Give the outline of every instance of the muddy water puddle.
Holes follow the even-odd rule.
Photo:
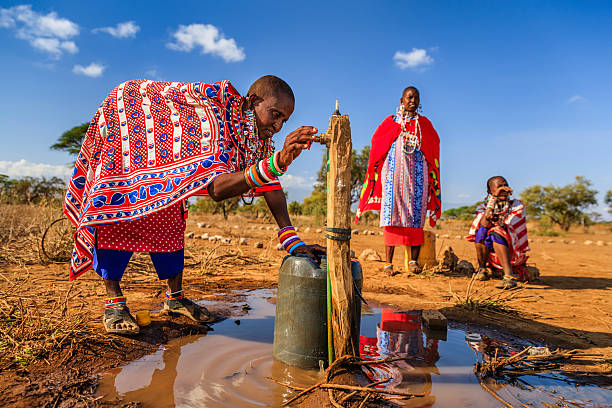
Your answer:
[[[170,342],[155,353],[102,375],[98,393],[104,400],[124,403],[137,402],[144,407],[278,407],[292,396],[293,392],[266,377],[304,387],[314,384],[322,378],[320,371],[304,370],[279,363],[271,357],[274,327],[274,290],[257,290],[245,293],[245,297],[226,305],[226,309],[242,310],[242,315],[229,318],[214,325],[214,330],[205,335],[186,336]],[[374,380],[393,377],[384,387],[399,391],[425,394],[423,398],[397,403],[412,407],[497,407],[501,403],[483,389],[473,373],[474,362],[486,358],[482,350],[493,345],[502,345],[508,349],[522,350],[524,346],[532,344],[499,332],[450,323],[446,333],[424,331],[419,312],[400,313],[389,309],[364,306],[361,324],[360,352],[363,358],[376,358],[392,356],[413,356],[416,360],[400,361],[374,366],[368,375]],[[503,399],[516,406],[559,406],[560,396],[582,406],[609,406],[612,402],[612,391],[588,385],[578,385],[570,379],[554,373],[547,373],[536,376],[523,376],[514,385],[487,383]],[[205,302],[205,306],[219,306],[219,301]]]

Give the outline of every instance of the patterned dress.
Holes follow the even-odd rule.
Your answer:
[[[421,245],[423,241],[423,228],[427,214],[428,192],[428,165],[421,150],[417,149],[411,154],[406,153],[403,148],[405,141],[404,135],[400,134],[391,147],[384,162],[381,172],[382,192],[380,225],[385,231],[385,244],[392,246],[406,245],[411,246]]]

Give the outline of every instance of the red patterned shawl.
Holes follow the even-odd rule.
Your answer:
[[[355,220],[355,224],[364,212],[372,210],[380,210],[382,195],[382,183],[380,179],[380,172],[385,159],[390,148],[401,132],[401,126],[394,120],[394,116],[390,115],[379,126],[372,137],[368,168],[365,179]],[[441,214],[441,198],[439,152],[439,137],[430,121],[424,116],[419,116],[418,120],[421,131],[421,150],[428,164],[429,171],[428,178],[429,187],[427,208],[430,212],[430,224],[432,228]],[[414,132],[415,120],[408,122],[406,130],[410,132]]]
[[[218,175],[242,170],[245,165],[245,151],[241,137],[243,119],[241,109],[244,99],[227,80],[211,84],[199,83],[159,82],[144,80],[127,81],[116,87],[106,98],[92,120],[87,132],[70,181],[64,203],[64,211],[77,228],[69,276],[71,281],[92,267],[95,226],[133,220],[152,214],[194,194],[202,195],[209,184]],[[265,190],[281,189],[277,181],[261,188]]]

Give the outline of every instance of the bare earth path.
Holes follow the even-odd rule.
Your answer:
[[[532,250],[530,261],[542,271],[540,281],[525,286],[518,299],[510,304],[519,314],[510,315],[491,312],[476,314],[456,306],[449,288],[459,296],[465,293],[469,281],[468,277],[431,274],[416,276],[403,272],[391,278],[381,272],[383,262],[363,261],[365,298],[407,309],[440,309],[451,319],[495,325],[514,333],[553,345],[603,355],[604,359],[593,360],[590,365],[574,368],[609,377],[603,381],[612,382],[612,231],[599,228],[588,233],[572,232],[562,237],[540,237],[530,232]],[[103,284],[92,271],[72,284],[67,282],[67,264],[17,264],[0,266],[0,307],[7,325],[7,313],[13,307],[12,316],[29,313],[32,322],[63,319],[62,336],[57,336],[58,330],[42,332],[40,325],[12,327],[11,336],[36,329],[48,340],[38,359],[26,355],[19,361],[5,351],[18,349],[9,339],[0,344],[5,357],[0,366],[0,398],[4,406],[65,406],[100,405],[91,392],[95,389],[95,374],[119,365],[150,352],[171,338],[203,330],[185,320],[155,317],[154,323],[135,339],[102,336]],[[271,223],[237,217],[224,221],[221,217],[192,214],[186,228],[196,236],[186,240],[187,263],[185,286],[187,295],[195,299],[211,298],[232,290],[275,286],[279,267],[285,253],[276,249],[276,233]],[[137,257],[125,276],[125,292],[133,311],[144,309],[159,310],[165,287],[156,280],[148,257]],[[437,248],[451,246],[460,259],[476,262],[472,245],[460,237],[466,233],[465,223],[446,223],[438,231]],[[384,255],[383,241],[378,227],[359,225],[360,234],[353,236],[351,246],[357,255],[369,247]],[[324,244],[323,235],[312,221],[297,220],[301,236],[306,242]],[[495,280],[476,284],[479,296],[496,293]],[[199,238],[202,234],[219,235],[233,239],[230,245]],[[403,265],[403,251],[398,251],[396,265]],[[230,315],[237,311],[218,310],[219,315]],[[240,237],[247,238],[248,245],[237,245]],[[373,230],[376,235],[363,235],[363,229]],[[263,242],[263,248],[254,248],[257,241]],[[196,225],[202,222],[212,226],[202,228]],[[584,245],[585,240],[593,240],[593,245]],[[608,243],[598,247],[596,241]]]

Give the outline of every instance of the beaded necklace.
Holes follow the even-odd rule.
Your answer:
[[[422,141],[421,130],[418,121],[419,116],[418,114],[406,111],[404,106],[400,105],[397,110],[396,121],[400,126],[402,130],[400,134],[404,139],[403,152],[406,154],[412,154],[421,147],[421,139]],[[413,119],[415,120],[414,133],[407,130],[407,124]]]
[[[256,123],[255,110],[249,109],[244,109],[244,119],[241,113],[244,104],[249,100],[245,98],[239,105],[238,109],[234,104],[232,111],[234,118],[239,124],[235,130],[238,135],[237,139],[241,142],[241,146],[244,150],[244,154],[238,148],[236,158],[240,169],[242,170],[258,162],[274,153],[274,145],[272,139],[264,139],[260,138]]]

